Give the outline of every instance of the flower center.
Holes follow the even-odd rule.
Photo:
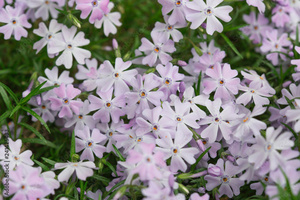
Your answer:
[[[223,183],[228,183],[230,179],[227,175],[223,176],[222,175],[221,179]]]
[[[48,36],[48,39],[51,39],[52,37],[52,35],[50,33]]]
[[[222,81],[221,79],[219,82],[220,85],[223,85],[224,83],[223,79]]]
[[[179,151],[176,149],[177,148],[173,149],[173,153],[175,153],[175,154]]]
[[[79,119],[83,119],[83,116],[81,115],[78,116]]]
[[[180,0],[179,0],[175,2],[176,7],[177,6],[181,6],[182,4]]]
[[[22,185],[21,188],[22,189],[24,190],[26,188],[25,185]]]
[[[181,117],[177,117],[176,119],[178,122],[182,121],[182,118]]]
[[[44,105],[40,108],[45,109],[46,109],[46,106]]]
[[[267,150],[269,150],[273,147],[270,145],[269,145],[267,146]]]
[[[15,24],[18,22],[16,20],[12,20],[12,23]]]
[[[268,177],[265,177],[264,179],[267,183],[268,181]]]
[[[69,43],[67,47],[70,49],[72,49],[72,45],[70,44]]]
[[[255,93],[255,91],[253,90],[249,91],[252,93]]]
[[[161,50],[159,49],[161,48],[157,47],[153,50],[157,53]]]
[[[106,105],[107,108],[111,107],[111,103],[109,102],[107,102]]]
[[[137,138],[137,142],[141,142],[142,140],[142,138]]]
[[[244,123],[248,121],[248,117],[243,120]]]
[[[260,76],[260,79],[263,80],[264,78]]]
[[[211,7],[208,7],[208,8],[204,10],[204,12],[206,15],[211,16],[213,13],[213,11]]]
[[[46,0],[45,3],[47,5],[50,3],[48,2],[50,1]]]
[[[145,89],[141,90],[139,95],[140,95],[141,98],[146,98],[147,94],[145,90],[143,90]]]
[[[18,158],[20,157],[16,156],[14,158],[16,161],[20,159]]]
[[[115,78],[117,78],[121,75],[118,73],[116,73],[114,74]]]
[[[110,131],[109,134],[109,136],[112,136],[113,134],[114,133]]]
[[[93,143],[90,141],[87,143],[89,148],[90,147],[91,147]]]
[[[258,30],[258,26],[254,26],[254,29],[257,30]]]
[[[202,142],[205,146],[207,142],[208,141],[204,140]]]
[[[164,83],[164,84],[168,86],[172,84],[172,80],[169,78],[165,78]]]
[[[96,0],[95,0],[91,2],[92,6],[95,7],[98,5],[98,1]]]
[[[219,122],[220,121],[218,117],[216,117],[215,120],[215,122]]]
[[[69,100],[67,99],[63,99],[64,104],[68,104],[69,102]]]
[[[277,45],[276,43],[275,48],[278,49],[279,47],[278,43]]]
[[[168,25],[167,29],[170,30],[174,29],[173,28],[173,26],[169,25]]]
[[[147,162],[151,162],[151,159],[149,157],[145,160],[147,160]]]

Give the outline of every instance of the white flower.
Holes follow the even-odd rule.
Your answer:
[[[83,161],[77,162],[69,162],[68,160],[68,163],[56,163],[54,167],[56,168],[54,169],[61,169],[65,168],[58,176],[58,181],[62,182],[65,181],[67,182],[71,176],[74,172],[75,170],[77,178],[85,181],[87,177],[89,177],[93,175],[93,170],[91,169],[96,169],[95,163],[90,161],[84,162]]]
[[[71,69],[73,62],[73,56],[74,56],[78,63],[81,64],[85,64],[85,59],[91,57],[91,52],[87,50],[78,47],[86,45],[90,43],[90,40],[84,38],[84,33],[80,32],[75,36],[77,29],[74,25],[70,29],[63,25],[62,32],[57,35],[56,38],[49,43],[48,53],[53,54],[63,51],[63,52],[56,61],[56,65],[60,66],[60,65],[64,64],[67,69]]]

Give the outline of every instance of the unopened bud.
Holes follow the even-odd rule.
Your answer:
[[[77,154],[73,154],[72,156],[72,160],[71,158],[72,162],[77,162],[79,160],[80,156]]]
[[[288,54],[290,57],[294,57],[294,53],[293,52],[289,52]]]
[[[68,18],[76,27],[81,28],[81,22],[71,13],[70,12],[67,16]]]
[[[118,43],[116,39],[114,38],[112,41],[112,45],[114,50],[118,49]]]
[[[125,187],[127,186],[124,186],[120,188],[114,197],[113,200],[117,200],[125,194],[127,188]]]
[[[205,145],[204,145],[202,140],[200,139],[196,141],[198,142],[197,143],[200,150],[204,152],[206,149]]]
[[[196,178],[206,175],[208,172],[206,170],[192,175],[189,177],[193,178]]]
[[[216,166],[212,165],[214,166],[209,167],[207,171],[209,175],[217,177],[221,176],[221,171],[220,167]]]
[[[185,61],[179,60],[178,60],[177,64],[180,66],[185,67],[183,66],[187,66],[187,63]]]

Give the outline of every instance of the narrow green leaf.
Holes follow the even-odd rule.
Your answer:
[[[7,111],[3,113],[0,117],[0,122],[4,120],[9,117],[10,113],[10,112],[8,109]]]
[[[43,160],[47,163],[53,166],[57,163],[56,162],[47,158],[42,157]]]
[[[71,161],[73,156],[76,152],[75,149],[75,133],[73,130],[72,134],[71,143],[70,156]]]
[[[25,107],[21,107],[23,110],[29,113],[39,120],[40,121],[43,126],[44,124],[44,126],[49,133],[51,133],[51,132],[47,124],[46,123],[39,115],[29,108]]]
[[[5,90],[4,91],[3,87],[0,87],[0,93],[4,101],[4,103],[5,103],[8,110],[12,110],[13,107],[12,106],[10,99],[9,99],[7,94]]]
[[[38,138],[24,138],[22,139],[23,143],[31,143],[45,145],[53,148],[57,148],[57,147],[54,143],[47,141],[46,142]]]
[[[239,52],[234,45],[226,35],[222,33],[220,33],[220,34],[226,42],[236,54],[240,57],[241,57],[242,60],[243,58],[243,57]]]
[[[6,90],[11,96],[16,103],[20,102],[19,101],[17,97],[13,91],[8,87],[4,84],[0,82],[0,86]]]
[[[111,182],[110,179],[107,178],[96,174],[95,174],[90,178],[93,178],[102,182],[107,185]]]
[[[117,188],[121,186],[121,185],[125,183],[125,180],[124,180],[120,182],[119,182],[112,187],[108,192],[108,194],[109,194]]]
[[[191,170],[189,171],[194,171],[194,170],[196,166],[203,157],[211,148],[211,145],[210,147],[205,150],[205,151],[201,153],[201,155],[197,158],[196,163],[195,163],[191,166]]]
[[[284,126],[290,130],[296,139],[298,138],[298,134],[288,125],[282,122],[281,122]]]
[[[22,106],[18,104],[15,108],[14,106],[14,109],[11,111],[10,116],[11,117],[12,117],[14,113],[18,111],[21,107]]]
[[[31,126],[25,123],[21,123],[23,122],[19,123],[19,125],[20,125],[31,131],[38,137],[43,141],[46,143],[48,142],[41,133]]]
[[[37,164],[45,171],[49,171],[49,169],[46,165],[42,163],[37,160],[34,159],[33,161]]]
[[[51,86],[43,88],[42,88],[38,91],[37,91],[36,95],[38,95],[51,90],[55,88],[59,87],[59,85],[53,85],[55,86]]]
[[[198,78],[198,82],[196,92],[197,90],[197,95],[196,96],[200,94],[200,90],[202,75],[202,70],[199,74]]]
[[[29,101],[33,96],[37,95],[38,92],[41,88],[47,81],[45,81],[39,85],[35,88],[25,97],[21,99],[19,104],[23,105]]]
[[[113,143],[112,145],[116,153],[120,160],[120,161],[125,162],[125,159],[118,149],[116,147]]]
[[[114,167],[107,161],[104,159],[102,159],[103,164],[104,164],[109,167],[116,176],[118,176],[116,171]]]
[[[248,24],[241,24],[243,25],[239,25],[234,27],[228,26],[228,28],[225,27],[224,30],[224,32],[232,31],[238,29],[242,28],[246,26],[248,26]]]

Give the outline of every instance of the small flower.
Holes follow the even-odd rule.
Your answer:
[[[95,163],[90,161],[82,162],[84,161],[76,162],[69,162],[69,161],[66,163],[56,163],[54,167],[56,169],[61,169],[65,168],[58,176],[58,181],[62,182],[64,181],[68,182],[69,179],[74,172],[76,172],[76,177],[77,175],[78,179],[85,181],[87,177],[89,177],[93,175],[93,169],[96,169]]]
[[[90,104],[88,100],[86,100],[83,102],[83,106],[80,108],[79,115],[74,115],[73,118],[68,120],[65,124],[65,128],[68,128],[74,125],[75,123],[75,128],[74,130],[75,132],[79,130],[83,130],[84,126],[86,126],[90,128],[91,130],[96,127],[95,126],[97,122],[98,121],[95,121],[91,115],[88,115],[89,111],[90,112],[88,108]]]
[[[160,139],[156,139],[156,143],[159,147],[156,148],[156,151],[164,153],[164,158],[165,160],[171,157],[171,163],[170,168],[172,172],[176,172],[180,169],[183,173],[187,170],[187,166],[184,160],[188,163],[192,165],[196,162],[195,155],[199,153],[198,149],[194,147],[190,147],[184,148],[192,139],[192,134],[186,135],[179,131],[178,130],[175,134],[175,138],[174,143],[171,136],[171,135],[167,133]]]
[[[215,90],[214,98],[220,98],[226,100],[232,99],[232,95],[234,94],[234,95],[238,93],[238,87],[240,82],[240,78],[235,78],[238,74],[237,70],[232,70],[229,64],[225,63],[222,67],[220,63],[217,63],[212,69],[208,68],[205,73],[210,77],[203,80],[203,84],[204,88],[203,93],[208,95],[209,94],[213,91]]]
[[[37,35],[43,37],[42,39],[37,42],[33,45],[33,49],[36,49],[37,51],[36,53],[40,52],[40,51],[43,47],[47,45],[47,50],[49,49],[49,45],[48,47],[49,42],[53,40],[57,35],[59,31],[61,31],[63,25],[59,23],[54,19],[53,18],[50,22],[49,27],[49,31],[48,29],[44,23],[42,21],[39,25],[39,28],[32,31]]]
[[[244,186],[244,181],[243,181],[238,178],[234,178],[234,175],[238,173],[237,167],[233,165],[230,161],[226,161],[224,170],[224,161],[223,159],[219,159],[216,165],[217,168],[218,166],[221,170],[221,175],[217,177],[211,175],[207,175],[203,178],[207,181],[206,188],[209,191],[213,190],[216,187],[220,185],[219,191],[220,197],[224,194],[231,198],[233,197],[233,193],[235,195],[239,195],[240,193],[239,187],[240,188],[243,184]]]
[[[81,155],[79,159],[84,160],[86,159],[90,161],[94,161],[94,157],[93,153],[99,158],[103,158],[103,153],[106,152],[106,148],[103,146],[99,144],[107,138],[101,133],[100,133],[98,129],[93,129],[91,134],[89,127],[85,126],[82,130],[79,130],[75,132],[75,133],[78,138],[76,138],[76,152],[80,152],[80,151],[84,150]]]
[[[176,94],[176,93],[179,88],[180,80],[184,79],[184,75],[180,73],[178,73],[179,67],[174,65],[174,67],[172,63],[168,63],[164,66],[160,64],[158,65],[157,65],[156,69],[161,77],[157,77],[158,80],[160,80],[161,84],[159,91],[162,91],[164,94],[164,98],[162,99],[163,101],[168,99],[171,94]]]
[[[135,114],[139,114],[143,112],[145,109],[149,109],[151,105],[160,106],[161,104],[161,100],[164,96],[163,92],[159,91],[151,91],[156,88],[160,85],[160,81],[155,79],[153,74],[152,73],[144,76],[144,78],[143,79],[141,75],[138,75],[137,79],[134,81],[132,81],[132,86],[134,91],[129,92],[125,93],[128,103],[128,107],[129,111],[127,114],[129,118],[134,118]]]
[[[8,187],[8,196],[15,194],[13,198],[11,198],[16,200],[31,199],[39,199],[48,195],[45,190],[48,189],[45,184],[44,179],[40,175],[39,169],[31,167],[18,167],[14,170],[9,171],[9,178],[8,185],[7,183],[7,179],[5,177],[2,184],[7,184]],[[5,194],[5,192],[2,193]]]
[[[262,87],[259,85],[249,85],[249,87],[243,86],[239,86],[239,90],[244,91],[246,92],[242,94],[236,99],[236,103],[246,105],[253,99],[255,105],[260,105],[260,106],[264,105],[269,104],[270,100],[266,97],[270,97],[274,95],[269,94],[270,90],[266,87]]]
[[[274,22],[276,26],[277,27],[281,27],[283,28],[286,24],[290,22],[290,12],[292,11],[292,7],[291,7],[288,5],[281,5],[277,4],[277,5],[272,11],[273,16],[272,17],[272,22]]]
[[[80,47],[86,45],[90,43],[90,40],[84,38],[84,33],[80,32],[75,36],[77,29],[74,25],[69,29],[65,26],[62,27],[62,32],[58,34],[57,35],[49,44],[48,53],[53,54],[59,53],[59,52],[63,51],[63,52],[58,58],[55,63],[59,66],[63,64],[67,69],[71,69],[73,62],[73,56],[75,57],[76,61],[80,64],[85,64],[85,59],[91,57],[91,52],[87,50],[78,47]]]
[[[77,115],[79,115],[80,109],[80,108],[83,104],[84,103],[80,100],[81,101],[76,100],[72,100],[82,92],[78,89],[74,88],[71,84],[66,86],[63,82],[58,88],[54,88],[53,90],[57,97],[50,97],[49,99],[51,102],[51,109],[54,110],[60,110],[58,115],[61,119],[62,118],[66,116],[69,118],[73,118],[73,112]]]
[[[245,35],[250,36],[249,39],[251,40],[256,44],[261,43],[262,39],[262,38],[266,37],[266,33],[267,31],[271,31],[272,29],[269,25],[269,20],[266,18],[265,18],[263,14],[258,14],[258,15],[257,19],[256,16],[255,12],[251,12],[250,15],[243,15],[243,18],[245,22],[249,24],[249,26],[243,27],[240,29]]]
[[[184,25],[177,23],[173,25],[170,25],[168,22],[169,16],[167,15],[164,16],[165,23],[157,22],[155,23],[155,27],[152,31],[153,33],[151,34],[157,34],[157,35],[159,42],[167,41],[169,38],[170,40],[170,36],[172,36],[172,40],[175,42],[179,42],[183,37],[182,33],[176,29],[181,28],[185,27],[184,26]]]
[[[8,153],[6,153],[6,147],[3,145],[0,146],[0,157],[1,165],[4,167],[8,162],[9,166],[9,170],[13,170],[16,167],[23,165],[31,166],[35,163],[29,158],[32,156],[32,152],[29,150],[23,151],[25,152],[20,153],[22,145],[22,141],[19,139],[15,141],[14,141],[10,138],[8,138],[8,142],[9,148]]]
[[[212,35],[215,31],[219,32],[223,32],[223,27],[219,20],[218,21],[217,17],[221,19],[226,22],[230,22],[231,18],[228,14],[234,9],[230,6],[223,6],[216,8],[223,0],[216,0],[218,1],[210,0],[206,0],[205,4],[203,0],[195,0],[191,2],[187,2],[186,5],[189,9],[193,10],[195,12],[188,13],[186,16],[187,20],[191,22],[191,29],[197,29],[207,18],[207,21],[206,30],[209,35]]]
[[[99,29],[103,26],[104,30],[104,34],[108,37],[108,36],[110,33],[115,34],[117,33],[117,29],[116,26],[120,26],[123,24],[120,22],[121,14],[118,12],[111,12],[111,11],[114,6],[114,5],[111,1],[108,5],[108,9],[105,13],[104,11],[104,16],[99,20],[96,19],[95,23],[95,27]]]
[[[154,44],[149,41],[148,39],[144,38],[141,39],[142,44],[139,48],[138,50],[145,53],[147,57],[144,57],[142,61],[143,65],[149,65],[150,67],[154,66],[157,61],[157,57],[161,63],[165,65],[172,60],[172,57],[168,54],[166,53],[172,53],[176,51],[176,49],[172,40],[168,40],[159,42],[159,39],[157,35],[153,33],[154,34],[151,34]]]
[[[165,163],[163,159],[163,154],[160,152],[153,153],[154,147],[155,149],[155,144],[152,144],[142,143],[140,147],[136,150],[130,150],[129,153],[128,157],[126,160],[127,163],[132,164],[136,164],[136,167],[131,171],[134,175],[134,173],[138,173],[141,180],[154,180],[152,179],[157,178],[159,179],[162,175],[161,171],[159,169],[160,167],[164,167]]]
[[[48,20],[49,16],[49,11],[50,13],[52,18],[57,18],[59,13],[57,10],[57,9],[61,9],[61,6],[63,6],[63,4],[59,4],[59,0],[35,0],[33,1],[26,1],[27,4],[29,8],[33,8],[36,9],[35,13],[34,15],[37,19],[41,17],[43,20],[44,21]]]
[[[6,25],[0,27],[0,33],[4,33],[4,39],[6,40],[10,38],[13,33],[15,39],[20,41],[21,37],[27,37],[28,33],[24,28],[30,28],[33,26],[28,22],[26,14],[23,14],[23,7],[19,4],[14,8],[8,5],[4,8],[0,8],[0,22],[2,23],[6,23]]]
[[[221,99],[217,98],[217,99],[213,101],[207,100],[206,102],[206,106],[209,111],[211,114],[211,116],[208,116],[200,120],[199,125],[204,125],[209,124],[209,126],[204,129],[201,133],[201,137],[206,138],[208,138],[208,142],[211,143],[221,139],[220,134],[220,132],[225,140],[229,140],[231,136],[232,132],[232,128],[234,124],[235,126],[234,120],[237,120],[239,117],[232,106],[228,106],[224,108],[222,112],[220,112],[220,110],[222,103]]]
[[[267,59],[271,61],[273,65],[277,65],[279,64],[278,57],[278,55],[281,59],[286,60],[286,56],[282,54],[276,53],[271,53],[274,52],[280,52],[287,53],[287,50],[283,47],[288,47],[291,45],[291,41],[288,40],[288,36],[287,33],[283,33],[278,39],[278,31],[276,30],[274,30],[270,32],[266,32],[266,38],[263,39],[262,45],[260,48],[263,53],[268,53],[266,57]]]
[[[186,6],[187,0],[158,0],[159,3],[163,6],[162,9],[162,14],[165,16],[172,11],[173,11],[168,20],[168,24],[169,22],[172,26],[173,25],[177,23],[184,25],[186,24],[185,15],[187,8]]]
[[[100,88],[101,92],[107,92],[111,89],[114,89],[114,94],[117,96],[121,95],[127,92],[129,92],[129,88],[128,83],[129,85],[138,73],[136,69],[126,70],[132,65],[131,61],[127,61],[125,62],[120,58],[116,58],[115,62],[115,66],[114,68],[110,62],[111,61],[104,61],[104,63],[100,66],[99,73],[101,73],[103,77],[98,83],[103,86]]]
[[[260,168],[267,159],[269,160],[270,164],[270,169],[271,171],[275,170],[280,164],[281,166],[285,165],[284,159],[278,151],[279,150],[285,150],[289,149],[294,146],[294,142],[290,139],[292,137],[292,133],[288,132],[283,132],[282,134],[282,126],[275,130],[273,127],[269,127],[266,131],[266,139],[264,139],[261,135],[257,135],[256,138],[256,144],[254,144],[251,148],[253,149],[253,153],[249,156],[248,161],[254,164],[254,168],[256,169]]]
[[[89,106],[89,110],[92,111],[97,110],[93,115],[94,120],[100,119],[102,123],[106,123],[110,121],[110,117],[112,118],[113,123],[118,123],[120,119],[120,115],[121,116],[125,115],[125,113],[122,109],[125,105],[125,99],[124,95],[117,96],[113,98],[112,99],[113,91],[113,87],[106,92],[102,92],[98,91],[97,94],[102,98],[99,98],[91,94],[88,98],[91,103]]]
[[[197,119],[198,121],[198,116],[197,114],[192,112],[190,114],[190,103],[187,102],[183,103],[178,99],[176,99],[174,103],[174,107],[175,111],[171,108],[169,102],[165,101],[162,106],[163,107],[162,114],[160,114],[164,117],[160,120],[165,123],[165,125],[176,127],[177,131],[184,135],[192,135],[192,134],[191,130],[187,127],[191,127],[196,129],[200,128],[196,121]],[[205,113],[201,113],[204,114],[200,117],[205,117]]]
[[[90,23],[94,24],[96,20],[101,20],[103,16],[103,13],[106,13],[108,9],[109,0],[76,0],[76,5],[75,9],[80,10],[82,11],[80,16],[82,19],[86,19],[89,15],[91,13],[89,20]]]

